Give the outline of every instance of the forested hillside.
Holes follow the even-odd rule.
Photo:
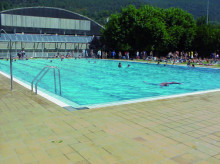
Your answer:
[[[94,19],[100,23],[105,25],[106,19],[111,14],[121,10],[121,8],[126,6],[132,4],[138,7],[144,4],[149,4],[163,8],[178,7],[183,9],[194,15],[195,18],[206,15],[207,1],[209,0],[0,0],[0,10],[4,10],[13,8],[24,7],[43,6],[52,7],[56,7],[65,9],[80,13]],[[220,4],[219,0],[210,0],[210,19],[213,23],[213,21],[220,22]]]
[[[177,7],[187,11],[193,15],[196,18],[206,15],[207,11],[207,4],[208,0],[144,0],[145,2],[154,6],[160,7],[162,8]],[[209,0],[209,16],[211,21],[216,21],[220,22],[220,0]]]

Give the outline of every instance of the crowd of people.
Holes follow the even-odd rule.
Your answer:
[[[114,51],[116,50],[110,51],[103,51],[99,50],[95,52],[91,49],[92,50],[88,50],[84,49],[85,50],[80,51],[80,53],[74,54],[74,51],[70,51],[65,54],[62,54],[58,53],[52,57],[56,58],[60,58],[62,60],[65,58],[89,58],[108,59],[106,58],[113,59],[121,59],[134,60],[134,59],[138,60],[142,60],[156,62],[158,65],[162,62],[166,63],[163,65],[181,63],[186,63],[188,67],[189,66],[195,67],[195,65],[204,65],[209,66],[217,64],[220,64],[220,58],[219,54],[215,52],[210,54],[208,58],[202,58],[198,53],[194,51],[190,51],[186,52],[182,51],[169,52],[168,54],[163,56],[155,55],[154,55],[153,51],[138,51],[130,53],[129,51],[124,51],[126,52],[120,51]],[[17,53],[17,57],[14,59],[26,59],[27,61],[28,57],[25,54],[25,50],[21,50],[21,51]]]
[[[204,58],[200,57],[198,53],[196,52],[190,51],[192,52],[181,52],[177,51],[173,53],[171,52],[170,51],[166,57],[154,57],[154,59],[146,59],[148,60],[152,60],[160,62],[168,62],[173,64],[180,63],[187,63],[187,66],[190,66],[195,67],[195,64],[200,65],[205,65],[209,66],[216,64],[220,64],[220,60],[218,52],[217,54],[216,52],[211,54],[209,58]]]
[[[220,64],[220,59],[219,54],[215,52],[210,54],[211,55],[207,58],[203,58],[196,52],[192,51],[186,52],[182,51],[182,52],[177,51],[173,52],[169,52],[167,55],[163,56],[154,55],[153,52],[153,51],[148,52],[144,51],[138,52],[140,51],[136,51],[135,54],[131,55],[128,54],[131,54],[127,51],[126,50],[123,54],[121,50],[117,52],[113,50],[114,51],[106,52],[102,52],[102,54],[100,50],[98,52],[98,58],[102,58],[103,59],[107,58],[116,59],[128,59],[132,60],[136,59],[139,60],[143,60],[157,62],[157,64],[160,64],[160,62],[165,62],[166,64],[170,63],[172,64],[181,63],[185,63],[189,66],[195,67],[195,64],[200,65],[207,65],[207,66],[216,64]],[[102,55],[105,54],[104,56]]]

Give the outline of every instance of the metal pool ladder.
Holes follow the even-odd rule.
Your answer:
[[[31,84],[31,89],[33,92],[33,86],[35,81],[36,81],[35,86],[35,94],[37,94],[37,88],[38,84],[41,80],[47,73],[50,69],[53,69],[54,75],[54,79],[55,93],[57,93],[56,82],[56,71],[57,69],[59,79],[59,83],[60,93],[59,93],[61,96],[61,85],[60,72],[59,68],[55,66],[45,66],[37,75],[33,80]]]

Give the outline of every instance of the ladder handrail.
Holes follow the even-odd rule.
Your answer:
[[[39,78],[35,85],[35,94],[37,94],[37,85],[48,71],[51,69],[49,67],[40,78],[40,80]]]
[[[55,93],[57,93],[56,86],[56,78],[55,69],[53,69],[54,75],[54,81]]]
[[[45,66],[37,75],[33,80],[31,84],[31,88],[33,92],[33,89],[34,81],[38,80],[37,81],[35,84],[35,94],[37,94],[37,90],[38,84],[41,80],[47,73],[50,69],[53,69],[54,71],[53,70],[54,74],[54,79],[55,93],[57,93],[56,84],[56,70],[57,70],[59,78],[60,96],[61,94],[61,82],[60,73],[60,69],[58,67],[54,66]],[[42,73],[44,70],[45,72],[42,74]],[[37,79],[39,76],[40,78],[37,80]]]
[[[56,67],[58,71],[59,82],[60,92],[60,96],[61,94],[61,82],[60,73],[60,69],[57,67]]]
[[[33,84],[34,82],[40,75],[47,67],[48,69],[48,66],[45,66],[37,75],[37,77],[36,75],[31,84],[31,89],[33,92]]]

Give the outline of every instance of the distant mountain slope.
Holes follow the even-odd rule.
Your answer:
[[[177,7],[187,11],[192,14],[193,14],[195,18],[206,15],[207,11],[207,4],[208,0],[144,0],[145,2],[154,6],[157,6],[162,8]],[[220,0],[209,0],[209,16],[211,21],[216,21],[220,22]]]
[[[106,18],[111,14],[117,11],[120,11],[122,7],[132,4],[138,7],[145,4],[150,4],[154,6],[157,6],[162,8],[177,7],[181,8],[193,14],[195,18],[206,15],[207,1],[209,0],[0,0],[0,10],[3,10],[12,8],[23,7],[40,6],[55,7],[62,8],[76,12],[87,16],[94,19],[103,25],[106,21]],[[210,21],[216,21],[220,22],[220,0],[210,0]]]

